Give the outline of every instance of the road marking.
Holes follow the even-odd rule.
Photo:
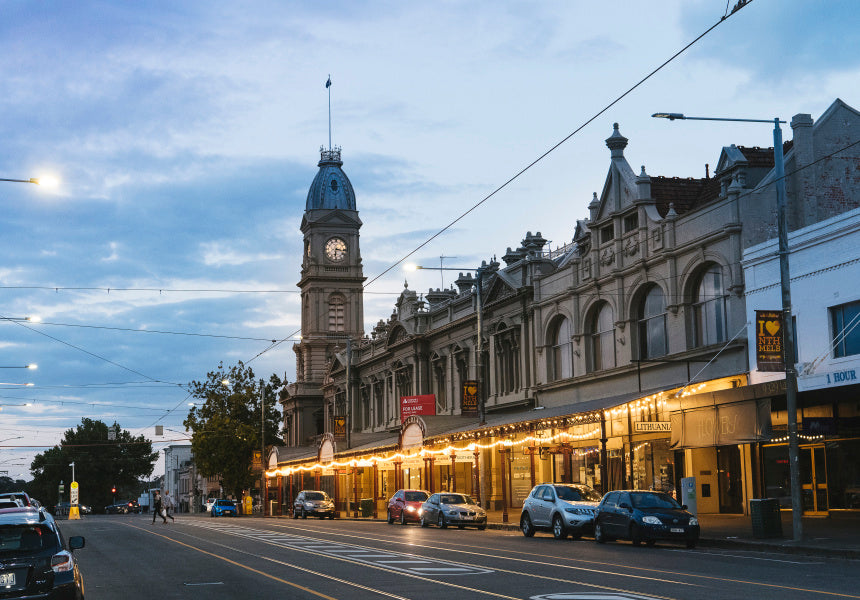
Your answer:
[[[548,563],[537,559],[567,559],[583,563],[621,568],[631,571],[641,571],[694,579],[733,583],[796,592],[801,592],[845,598],[860,599],[860,595],[852,595],[844,593],[788,586],[778,584],[718,577],[693,573],[688,573],[636,566],[631,564],[621,564],[590,560],[579,558],[511,551],[511,553],[503,556],[451,547],[459,544],[444,547],[421,544],[422,549],[438,550],[482,557],[549,566],[615,576],[646,579],[673,584],[701,587],[702,584],[688,583],[653,577],[638,576],[627,573],[585,568],[571,565]],[[398,543],[413,546],[419,546],[413,542],[408,542],[393,536],[386,536],[379,538],[327,531],[330,535],[389,543]],[[695,556],[722,556],[718,553],[695,551]],[[528,554],[532,559],[516,558],[513,554]],[[465,546],[488,550],[493,549],[479,546]],[[275,527],[289,527],[275,523]],[[517,573],[515,572],[496,569],[501,572]],[[677,550],[690,555],[690,551]],[[306,530],[317,532],[321,530]],[[607,590],[615,589],[606,587]]]
[[[556,593],[554,594],[545,594],[536,596],[532,596],[529,600],[653,600],[655,596],[649,596],[625,594],[618,594],[612,593],[608,594],[602,593]]]
[[[461,563],[418,556],[406,553],[388,552],[380,554],[378,549],[338,542],[320,543],[320,540],[282,532],[279,537],[272,537],[271,531],[205,522],[195,522],[187,524],[228,534],[269,543],[283,547],[306,551],[311,550],[323,555],[347,559],[364,564],[379,564],[396,571],[424,573],[425,566],[419,567],[415,565],[434,565],[433,575],[470,575],[492,573],[492,569],[476,566],[465,566]]]

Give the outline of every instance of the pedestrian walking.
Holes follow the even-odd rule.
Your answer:
[[[169,490],[165,492],[164,504],[166,517],[171,519],[172,522],[175,522],[175,518],[172,516],[171,511],[175,509],[175,503],[173,499],[170,495]],[[165,521],[166,524],[166,518]]]
[[[163,502],[159,492],[157,490],[154,494],[153,505],[153,518],[152,523],[155,524],[156,517],[161,517],[163,520],[163,522],[165,525],[167,521],[163,513]]]

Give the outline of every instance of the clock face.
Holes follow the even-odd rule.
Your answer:
[[[346,242],[340,238],[335,237],[328,240],[325,245],[325,253],[328,258],[333,261],[341,261],[346,257],[347,249]]]

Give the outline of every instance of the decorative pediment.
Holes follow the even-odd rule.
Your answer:
[[[334,227],[360,227],[362,223],[356,211],[352,211],[337,209],[317,209],[319,210],[306,211],[302,219],[301,228],[303,232],[306,226],[312,224],[316,226],[323,225]]]
[[[486,295],[485,305],[497,302],[516,295],[516,290],[512,284],[499,276],[496,276],[489,289]]]
[[[397,323],[391,327],[387,340],[387,344],[390,346],[396,344],[405,340],[411,337],[407,331],[401,324]]]

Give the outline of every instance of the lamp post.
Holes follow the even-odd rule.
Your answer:
[[[783,342],[789,446],[789,456],[793,533],[793,539],[797,542],[802,541],[802,500],[799,470],[799,458],[797,420],[797,376],[795,366],[796,358],[794,354],[794,334],[792,318],[790,286],[789,256],[784,161],[782,135],[780,124],[786,122],[776,118],[771,120],[699,117],[691,117],[678,113],[654,113],[652,117],[673,120],[695,120],[764,123],[773,123],[773,127],[776,197],[778,214],[778,247],[783,319]]]
[[[57,180],[50,176],[39,178],[17,179],[0,178],[0,182],[9,182],[26,183],[49,187],[53,187],[57,185]]]

